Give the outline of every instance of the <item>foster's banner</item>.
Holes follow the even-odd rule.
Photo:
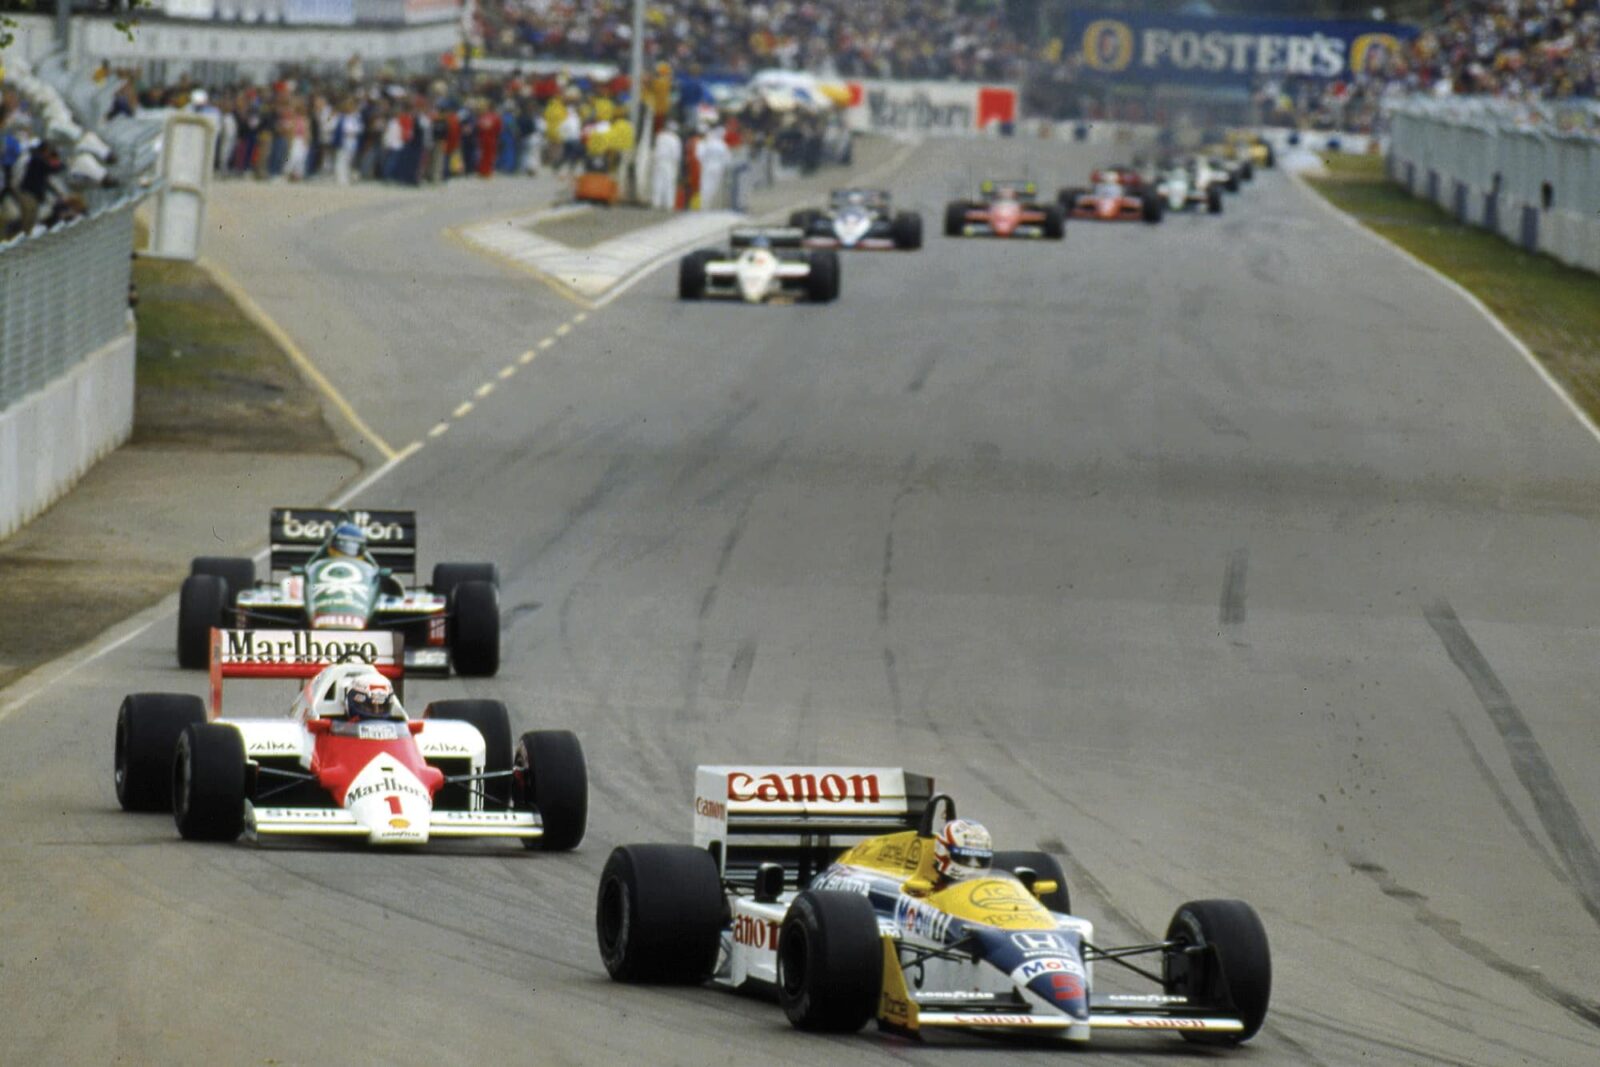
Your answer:
[[[1414,27],[1375,21],[1186,16],[1077,11],[1068,16],[1067,51],[1079,55],[1085,77],[1152,83],[1184,83],[1225,87],[1248,87],[1259,79],[1295,77],[1341,80],[1382,65],[1417,32]]]

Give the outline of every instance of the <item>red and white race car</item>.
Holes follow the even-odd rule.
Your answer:
[[[125,696],[117,715],[114,763],[116,795],[125,811],[171,811],[185,839],[224,841],[240,837],[352,838],[374,845],[420,846],[435,838],[517,838],[530,848],[567,851],[581,842],[587,819],[587,771],[582,746],[569,731],[541,730],[524,733],[514,750],[506,705],[496,700],[445,700],[429,703],[418,720],[409,717],[398,693],[403,673],[403,637],[394,631],[211,630],[211,700],[177,693],[142,693]],[[229,678],[304,679],[285,717],[223,717],[223,680]]]
[[[980,199],[976,201],[954,201],[947,204],[944,235],[951,237],[991,236],[996,237],[1061,239],[1064,235],[1064,221],[1061,209],[1055,205],[1038,203],[1035,183],[1028,181],[985,180],[980,187]]]
[[[1163,218],[1163,203],[1156,191],[1135,172],[1122,168],[1108,168],[1091,172],[1091,188],[1073,187],[1064,188],[1057,194],[1060,208],[1068,218],[1104,221],[1141,221],[1158,224]]]

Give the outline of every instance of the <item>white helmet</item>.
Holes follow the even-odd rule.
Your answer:
[[[343,707],[347,717],[355,719],[378,718],[390,718],[394,711],[394,690],[392,684],[376,670],[368,670],[355,675],[347,682],[343,697]]]
[[[967,819],[953,819],[945,824],[934,839],[935,868],[941,878],[947,880],[957,880],[980,875],[989,870],[993,861],[992,837],[982,824]]]

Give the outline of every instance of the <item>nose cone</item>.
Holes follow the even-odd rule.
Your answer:
[[[388,755],[378,755],[354,779],[345,796],[346,807],[358,823],[366,829],[371,844],[423,844],[428,840],[431,816],[431,797],[427,789],[408,768]]]
[[[1087,993],[1083,975],[1071,972],[1078,969],[1073,961],[1063,960],[1040,961],[1040,963],[1061,964],[1063,969],[1042,973],[1028,982],[1027,988],[1061,1012],[1079,1020],[1086,1020],[1088,1016]]]

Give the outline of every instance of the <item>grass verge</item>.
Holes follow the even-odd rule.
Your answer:
[[[1453,215],[1428,201],[1411,196],[1403,187],[1387,179],[1380,157],[1333,155],[1326,158],[1327,176],[1307,179],[1309,184],[1334,205],[1458,283],[1479,298],[1517,335],[1590,416],[1600,420],[1600,276],[1562,263],[1544,254],[1530,254],[1492,233],[1458,222]]]

